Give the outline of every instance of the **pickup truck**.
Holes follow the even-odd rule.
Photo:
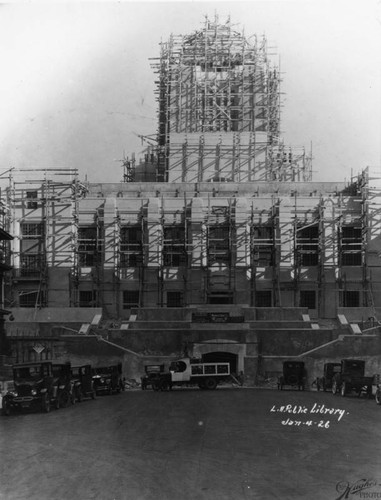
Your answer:
[[[370,398],[372,394],[372,388],[373,376],[365,376],[365,361],[354,359],[345,359],[341,361],[341,372],[335,374],[332,381],[332,393],[336,394],[340,392],[341,396],[345,396],[355,392],[360,396],[364,391]]]
[[[221,381],[227,380],[231,379],[230,366],[229,362],[213,363],[204,363],[194,359],[188,358],[183,358],[171,363],[169,367],[169,372],[159,373],[152,385],[154,390],[163,390],[172,389],[173,386],[197,386],[201,389],[214,390]]]

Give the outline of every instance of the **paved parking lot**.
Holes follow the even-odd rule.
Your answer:
[[[364,493],[381,494],[381,408],[372,400],[335,396],[328,393],[247,389],[219,388],[215,391],[176,389],[171,392],[129,391],[118,395],[101,397],[47,414],[36,413],[0,417],[1,482],[0,498],[6,500],[160,500],[178,500],[303,499],[324,500],[372,498]],[[361,479],[369,481],[360,492],[354,493]]]

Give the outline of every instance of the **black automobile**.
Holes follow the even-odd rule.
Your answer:
[[[283,374],[278,379],[278,389],[282,391],[284,387],[288,386],[292,388],[298,388],[298,390],[304,390],[305,386],[306,372],[304,362],[292,361],[285,361],[283,364]]]
[[[147,365],[143,368],[145,368],[145,375],[141,377],[141,386],[142,390],[145,390],[151,387],[153,388],[156,382],[159,380],[160,376],[164,371],[165,365],[163,364],[156,364],[154,365]]]
[[[68,368],[63,368],[63,364],[55,367],[51,362],[36,362],[34,363],[26,363],[15,365],[13,367],[14,389],[10,391],[4,396],[3,403],[3,415],[9,415],[13,411],[38,410],[49,412],[53,403],[57,407],[66,405],[70,399],[70,395],[65,392],[65,373]]]
[[[102,367],[97,367],[93,369],[93,375],[92,377],[94,385],[95,390],[97,395],[102,394],[108,394],[119,393],[124,390],[124,386],[122,378],[122,365],[120,362],[119,364],[110,366]]]
[[[71,371],[71,367],[70,363],[58,364],[54,363],[56,364],[52,364],[53,382],[53,396],[54,402],[56,409],[63,408],[67,407],[70,403],[74,403],[72,392]]]
[[[80,402],[85,398],[88,397],[95,399],[96,395],[96,391],[94,386],[93,371],[91,365],[87,364],[88,365],[74,366],[71,369],[71,379],[73,388],[72,390],[73,402],[77,401]]]
[[[324,363],[324,371],[323,376],[316,379],[316,385],[318,391],[322,390],[325,391],[332,388],[332,383],[334,378],[336,374],[341,372],[341,363]]]

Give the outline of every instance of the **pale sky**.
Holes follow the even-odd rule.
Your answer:
[[[343,181],[367,166],[379,167],[381,163],[381,2],[377,0],[275,0],[257,1],[245,2],[127,2],[11,3],[0,4],[0,174],[10,168],[78,168],[82,180],[86,177],[91,182],[117,182],[122,179],[121,157],[142,151],[145,147],[137,136],[155,134],[157,129],[154,75],[148,58],[159,57],[159,42],[167,40],[170,34],[187,34],[201,27],[206,15],[213,18],[216,12],[223,22],[228,14],[238,30],[244,28],[246,36],[265,34],[275,52],[283,73],[282,133],[287,144],[309,148],[312,142],[314,180]]]

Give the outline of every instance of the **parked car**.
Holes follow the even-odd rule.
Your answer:
[[[356,392],[360,396],[364,391],[370,398],[372,394],[372,388],[373,376],[365,376],[365,360],[349,359],[345,359],[341,361],[341,369],[340,373],[336,373],[332,382],[332,393],[335,394],[339,393],[343,396]]]
[[[95,400],[96,395],[96,391],[94,385],[93,375],[93,371],[91,365],[87,364],[88,365],[74,366],[71,368],[71,372],[72,392],[73,402],[77,401],[79,402],[83,400],[83,398],[90,397]]]
[[[293,388],[298,388],[298,390],[304,390],[305,386],[306,373],[304,365],[304,362],[294,361],[285,361],[283,364],[283,375],[278,378],[278,389],[283,390],[284,386],[289,386]]]
[[[124,390],[124,386],[122,378],[122,365],[120,362],[119,364],[105,367],[98,367],[93,369],[93,377],[94,387],[97,395],[100,394],[108,394],[119,393]]]
[[[17,364],[13,366],[14,389],[10,391],[3,397],[2,412],[6,415],[10,415],[11,411],[19,411],[37,409],[41,410],[45,412],[49,412],[53,403],[57,407],[68,405],[70,397],[68,378],[68,373],[70,373],[70,364],[62,365],[55,365],[51,362],[37,362]]]
[[[71,371],[71,363],[65,363],[63,364],[52,364],[52,370],[54,379],[53,383],[54,389],[54,402],[56,409],[67,407],[70,403],[74,403],[72,392]]]
[[[147,365],[143,368],[145,368],[145,374],[141,379],[141,386],[142,390],[145,390],[150,387],[153,387],[160,377],[160,374],[164,372],[165,366],[164,364],[157,364],[153,365]]]
[[[323,376],[317,378],[316,383],[317,389],[318,391],[322,390],[325,391],[332,388],[332,384],[335,374],[341,372],[341,363],[334,363],[324,363],[324,369]]]

